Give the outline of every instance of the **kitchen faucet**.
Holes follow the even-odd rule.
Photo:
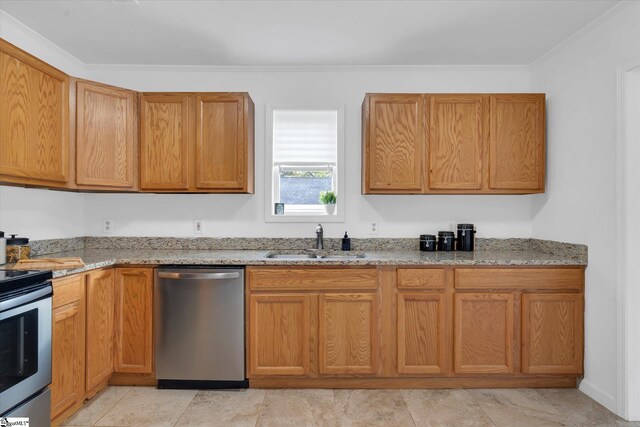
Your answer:
[[[318,224],[315,231],[317,237],[316,238],[316,249],[324,249],[323,232],[323,228],[321,224]]]

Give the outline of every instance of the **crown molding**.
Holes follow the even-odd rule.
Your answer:
[[[5,31],[5,25],[25,34],[26,35],[41,44],[47,49],[51,51],[70,63],[81,68],[85,68],[86,64],[76,57],[58,45],[31,28],[1,9],[0,10],[0,28],[4,28],[0,33],[1,36]]]
[[[401,72],[440,71],[444,72],[467,71],[529,71],[530,67],[526,65],[409,65],[287,65],[265,66],[252,65],[240,66],[192,65],[147,65],[125,64],[85,64],[86,70],[93,71],[166,72],[286,72],[361,72],[365,71],[372,72]]]
[[[571,35],[551,49],[537,58],[530,64],[529,69],[533,70],[575,43],[604,23],[637,1],[631,0],[623,0],[618,3]]]

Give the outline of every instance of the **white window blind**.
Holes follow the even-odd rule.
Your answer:
[[[273,110],[273,165],[303,165],[308,164],[337,165],[338,127],[338,112],[334,110]]]

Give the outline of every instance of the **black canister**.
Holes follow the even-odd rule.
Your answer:
[[[474,251],[475,241],[475,228],[473,224],[457,224],[457,251]]]
[[[424,235],[420,235],[420,246],[419,244],[420,251],[431,252],[437,251],[436,250],[436,237],[435,235],[423,234]]]
[[[455,246],[454,242],[455,240],[455,236],[454,232],[450,231],[438,231],[438,242],[437,247],[438,251],[449,252],[455,250]]]

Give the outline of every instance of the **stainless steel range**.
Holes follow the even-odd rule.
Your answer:
[[[30,426],[50,426],[50,392],[48,387],[51,382],[51,352],[52,272],[30,271],[0,270],[0,418],[21,417],[29,417]]]

